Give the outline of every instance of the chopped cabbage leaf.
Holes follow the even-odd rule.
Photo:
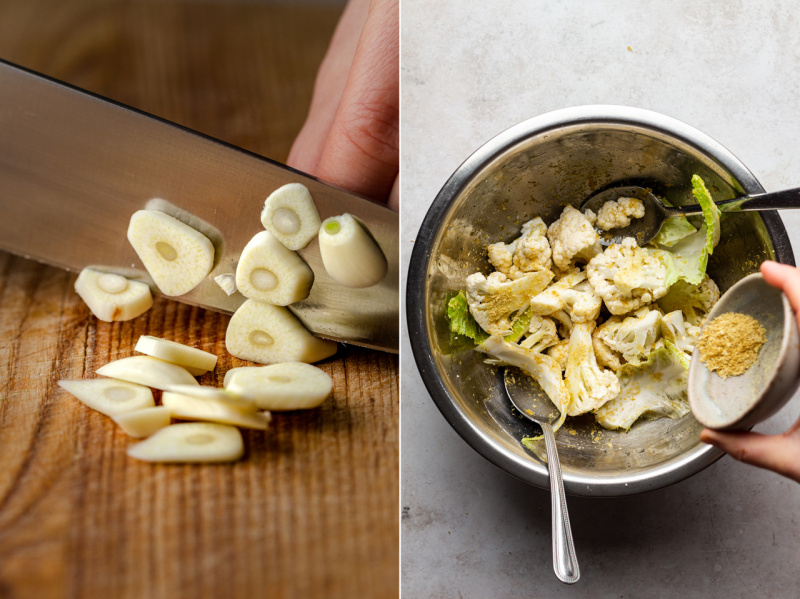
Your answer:
[[[446,313],[451,332],[456,334],[465,336],[471,339],[476,343],[480,343],[487,339],[489,335],[481,329],[470,312],[465,292],[461,290],[447,302],[447,308]]]

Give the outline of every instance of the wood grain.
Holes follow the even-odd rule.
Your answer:
[[[55,384],[59,379],[93,377],[95,369],[112,360],[130,355],[140,334],[161,336],[219,354],[218,370],[201,378],[200,383],[220,385],[226,369],[247,364],[226,354],[223,337],[228,317],[160,298],[148,313],[130,322],[109,324],[96,321],[73,291],[74,275],[0,252],[0,598],[112,597],[116,598],[317,597],[393,597],[398,595],[398,478],[399,474],[398,359],[390,354],[347,348],[320,366],[334,378],[334,394],[318,410],[275,415],[268,433],[245,432],[246,458],[235,465],[201,466],[148,465],[126,458],[125,449],[131,442],[109,419],[86,408]],[[0,57],[131,105],[283,162],[305,116],[316,71],[341,8],[239,2],[76,0],[21,0],[0,3]]]

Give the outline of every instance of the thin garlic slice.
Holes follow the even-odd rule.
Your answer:
[[[267,231],[262,231],[254,236],[243,249],[236,269],[236,287],[246,297],[271,304],[284,306],[303,300],[308,296],[313,280],[313,272],[297,253],[288,249]]]
[[[318,338],[312,335],[288,309],[247,299],[231,318],[226,333],[226,347],[229,353],[241,359],[266,364],[292,361],[312,363],[336,354],[337,346],[335,342]]]
[[[134,350],[141,353],[173,363],[186,369],[194,376],[198,376],[214,369],[217,361],[217,356],[208,352],[172,341],[143,334],[138,340]]]
[[[307,409],[319,406],[332,391],[332,379],[327,373],[312,365],[294,362],[275,364],[259,367],[247,367],[237,368],[229,377],[226,373],[225,388],[231,393],[254,401],[257,407],[273,411]]]
[[[171,423],[171,414],[168,408],[161,406],[155,406],[115,415],[113,419],[127,435],[136,438],[144,438],[148,437]]]
[[[261,214],[261,221],[264,227],[279,241],[290,250],[298,250],[304,248],[317,235],[320,224],[320,218],[310,192],[304,185],[297,183],[290,183],[276,190],[266,199],[264,208]]]
[[[250,409],[239,408],[227,402],[216,399],[201,398],[165,391],[162,395],[162,404],[169,409],[173,417],[179,419],[202,420],[237,426],[251,429],[266,430],[270,417]]]
[[[244,455],[244,446],[241,432],[235,427],[227,425],[211,423],[181,423],[165,427],[143,441],[128,447],[127,454],[131,457],[142,461],[172,463],[212,463],[236,461]]]
[[[209,274],[213,265],[215,250],[210,240],[201,233],[186,224],[163,212],[152,210],[141,210],[134,213],[130,220],[127,235],[129,241],[156,284],[165,295],[172,296],[182,295],[192,290]]]
[[[130,280],[118,274],[101,272],[90,268],[84,268],[79,275],[75,283],[75,290],[87,305],[92,313],[99,319],[107,322],[131,320],[145,312],[152,306],[153,300],[149,286],[144,283]]]
[[[165,390],[173,393],[201,399],[210,399],[220,401],[241,409],[253,409],[256,407],[254,401],[240,396],[226,390],[227,389],[198,385],[171,385]]]
[[[183,368],[172,363],[148,356],[132,356],[111,362],[97,370],[97,374],[162,390],[171,385],[180,384],[198,385],[196,379]]]
[[[145,386],[112,379],[89,379],[87,380],[59,380],[57,384],[67,391],[89,407],[105,415],[113,416],[155,406],[152,391]]]
[[[344,214],[339,216],[331,217],[322,222],[319,232],[319,241],[320,253],[324,267],[333,280],[344,286],[356,288],[368,287],[379,283],[386,275],[388,268],[387,260],[380,248],[359,222],[351,214]]]
[[[236,282],[236,275],[233,273],[225,273],[215,276],[214,279],[215,281],[224,292],[229,296],[237,291]]]

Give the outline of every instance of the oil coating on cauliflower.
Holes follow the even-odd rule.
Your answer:
[[[641,218],[645,216],[645,208],[643,203],[639,199],[635,198],[622,197],[615,201],[605,202],[599,210],[597,214],[595,225],[603,231],[607,231],[613,229],[626,227],[630,225],[632,218]]]
[[[578,271],[568,274],[549,286],[531,300],[531,309],[534,314],[543,315],[549,315],[562,310],[566,312],[572,322],[587,322],[597,320],[602,304],[602,300],[585,280],[586,276],[585,272]]]
[[[547,227],[539,216],[523,224],[520,237],[508,244],[500,242],[487,246],[489,260],[496,270],[505,274],[511,278],[517,278],[525,273],[542,270],[549,270],[551,266],[551,248],[546,235]]]
[[[589,219],[578,210],[570,206],[566,206],[559,219],[554,222],[548,227],[547,234],[552,251],[552,259],[556,268],[561,271],[571,271],[578,262],[586,263],[602,251],[598,235]]]
[[[600,368],[597,363],[593,348],[591,333],[595,323],[576,323],[573,328],[569,343],[567,362],[565,373],[565,383],[570,395],[570,402],[567,415],[574,416],[595,410],[618,395],[620,391],[619,381],[614,372]]]
[[[661,324],[662,316],[660,311],[644,307],[637,310],[633,315],[623,318],[614,315],[596,329],[595,336],[609,348],[621,354],[626,362],[637,365],[645,361],[654,348],[661,335]]]
[[[669,288],[665,285],[669,263],[669,255],[665,251],[639,247],[634,238],[625,238],[621,244],[611,244],[603,253],[596,256],[589,262],[586,268],[589,281],[594,290],[603,300],[612,315],[622,315],[637,309],[665,295]]]
[[[511,315],[528,306],[531,297],[541,292],[553,277],[552,271],[539,271],[526,274],[516,279],[510,279],[503,273],[495,272],[486,277],[480,273],[469,275],[466,280],[467,301],[471,315],[482,329],[490,334],[505,335],[511,333]]]

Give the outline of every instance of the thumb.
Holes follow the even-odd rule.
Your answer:
[[[784,434],[769,436],[751,432],[725,432],[708,429],[704,429],[700,436],[701,441],[718,447],[739,461],[770,470],[794,480],[800,483],[800,438],[791,431]]]

